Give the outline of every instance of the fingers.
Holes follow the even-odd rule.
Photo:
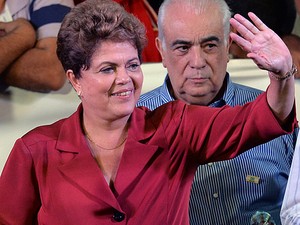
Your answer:
[[[254,36],[253,32],[257,32],[256,30],[252,29],[253,31],[251,32],[250,33],[244,24],[247,22],[245,18],[238,14],[237,14],[234,16],[235,17],[230,19],[230,22],[232,26],[236,31],[237,32],[231,32],[230,35],[231,39],[235,42],[245,51],[249,52],[250,50],[250,45],[249,41],[251,41],[254,37]],[[249,25],[250,24],[246,25],[249,26]]]
[[[253,25],[249,20],[248,20],[239,14],[236,14],[230,21],[231,25],[236,29],[241,36],[250,41],[254,39],[256,34],[258,34],[260,30],[261,30],[265,29],[265,26],[262,22],[255,14],[251,13],[249,13],[249,16],[254,23]]]
[[[270,29],[253,13],[248,13],[249,17],[252,22],[251,22],[242,16],[237,14],[232,18],[230,20],[232,27],[235,28],[238,33],[230,33],[230,37],[243,49],[247,52],[247,57],[253,59],[255,63],[259,66],[259,68],[268,70],[277,74],[284,74],[290,69],[292,64],[292,60],[290,52],[287,47],[278,35],[274,31]]]
[[[245,40],[244,38],[239,35],[235,33],[230,33],[230,35],[231,39],[241,47],[241,49],[247,52],[251,51],[250,50],[250,45],[249,41]]]
[[[234,20],[235,18],[237,22],[238,20],[239,26],[239,31],[241,34],[249,32],[249,34],[257,34],[259,31],[252,23],[239,14],[237,14],[234,16]]]
[[[249,17],[255,25],[256,26],[255,28],[258,32],[258,30],[262,31],[268,29],[269,29],[254,13],[250,12],[248,14]]]
[[[231,33],[230,35],[233,40],[243,49],[248,52],[252,51],[251,50],[251,47],[253,42],[261,32],[269,32],[270,29],[253,13],[249,12],[251,13],[248,14],[253,23],[248,20],[239,14],[236,14],[232,19],[231,17],[230,22],[232,26],[238,33],[238,35],[236,34]]]

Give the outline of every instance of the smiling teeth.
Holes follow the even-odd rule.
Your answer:
[[[125,92],[114,94],[112,95],[114,96],[127,96],[131,94],[131,91],[127,91]]]

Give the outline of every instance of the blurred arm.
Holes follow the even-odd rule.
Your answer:
[[[35,40],[36,40],[35,33],[34,29],[28,21],[24,19],[17,19],[17,20],[10,22],[5,23],[0,21],[0,50],[1,48],[0,55],[0,75],[4,72],[9,65],[10,65],[26,51],[34,46]]]
[[[57,38],[52,37],[39,40],[34,47],[25,52],[7,71],[6,82],[9,85],[14,86],[25,89],[42,92],[47,92],[52,90],[56,90],[60,89],[63,85],[65,81],[65,76],[63,68],[56,55],[56,42]]]

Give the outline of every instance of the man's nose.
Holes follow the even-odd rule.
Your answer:
[[[190,57],[189,62],[190,60],[190,66],[195,69],[199,69],[203,68],[206,64],[205,54],[203,52],[200,46],[193,46],[190,51]]]

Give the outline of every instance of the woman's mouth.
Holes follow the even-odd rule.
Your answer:
[[[112,96],[128,96],[134,91],[131,90],[130,91],[126,91],[114,93],[113,92]]]

